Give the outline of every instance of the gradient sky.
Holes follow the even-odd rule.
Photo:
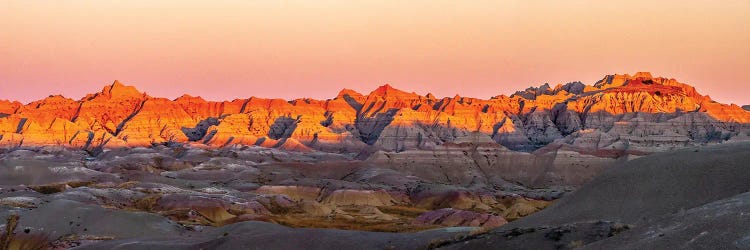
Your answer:
[[[365,93],[386,82],[398,88],[423,94],[431,92],[440,97],[456,95],[487,98],[547,82],[554,84],[578,80],[591,84],[606,74],[647,71],[691,84],[720,102],[750,105],[750,0],[700,1],[528,1],[251,1],[74,1],[4,1],[0,2],[0,98],[26,102],[59,93],[76,99],[118,79],[152,95],[173,98],[187,92],[213,101],[253,96],[288,98],[302,97],[331,98],[344,86]]]

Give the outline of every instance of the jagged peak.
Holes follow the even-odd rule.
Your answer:
[[[393,88],[390,84],[386,83],[386,84],[380,86],[373,91],[372,94],[384,95],[388,93],[388,92],[397,91],[398,91],[397,89]]]
[[[346,88],[340,90],[337,96],[337,98],[341,98],[347,95],[353,97],[359,97],[363,96],[362,94],[354,90]]]
[[[200,96],[193,96],[188,94],[184,94],[179,97],[173,100],[176,101],[183,101],[181,100],[188,101],[195,100],[202,101],[206,101]]]
[[[639,72],[632,76],[628,75],[609,75],[595,84],[593,89],[587,91],[603,91],[603,93],[614,92],[630,92],[628,93],[642,92],[657,96],[670,95],[668,96],[677,95],[686,96],[699,101],[711,100],[710,96],[700,94],[694,87],[688,84],[679,82],[673,78],[657,77],[653,77],[649,72]]]
[[[512,93],[511,97],[518,96],[531,100],[536,99],[536,96],[552,94],[553,93],[552,89],[549,84],[550,83],[545,83],[537,87],[529,87],[526,89],[522,91],[516,91],[513,95]]]
[[[419,96],[415,93],[414,92],[410,93],[397,89],[391,86],[391,85],[387,83],[381,86],[380,86],[369,94],[383,97],[407,98],[415,98]]]
[[[612,84],[615,80],[615,78],[621,79],[623,83],[628,79],[627,75],[609,74],[611,75],[606,75],[600,80],[596,82],[593,86],[597,88],[603,88]]]
[[[111,86],[113,87],[117,86],[120,87],[124,87],[125,85],[120,82],[120,81],[116,79],[117,80],[114,80]]]
[[[123,85],[119,80],[115,80],[111,85],[105,86],[101,92],[104,95],[112,97],[121,98],[139,98],[144,96],[144,93],[141,92],[133,86]]]
[[[629,82],[634,80],[638,80],[642,81],[655,79],[651,73],[646,71],[636,72],[636,73],[632,75],[626,74],[615,74],[607,75],[603,78],[595,83],[593,86],[600,89],[605,89],[624,86],[628,84]]]
[[[62,95],[58,94],[54,95],[49,95],[48,97],[31,102],[26,105],[34,106],[56,104],[60,104],[76,102],[73,99],[67,98]]]
[[[651,73],[649,72],[637,72],[633,75],[633,79],[634,78],[652,79],[653,77]]]
[[[697,97],[698,95],[692,86],[678,82],[674,79],[661,77],[655,77],[649,72],[641,71],[632,75],[628,74],[613,74],[605,75],[603,78],[592,85],[586,85],[579,81],[571,82],[564,84],[559,84],[552,88],[546,83],[538,87],[530,87],[522,91],[515,92],[511,97],[521,97],[527,99],[534,99],[541,95],[556,95],[564,90],[568,93],[576,95],[582,94],[586,92],[606,90],[623,91],[643,91],[663,93],[675,93],[678,91],[687,95]],[[675,90],[676,87],[681,90]]]
[[[555,92],[556,93],[562,90],[572,94],[580,94],[584,92],[586,88],[586,85],[579,81],[574,81],[576,82],[570,82],[563,85],[564,84],[557,85],[554,90]]]
[[[493,96],[489,99],[492,100],[509,99],[510,97],[504,94],[500,94],[500,95]]]
[[[72,99],[66,97],[60,94],[53,94],[55,95],[50,95],[47,97],[42,100],[71,100],[72,102]]]

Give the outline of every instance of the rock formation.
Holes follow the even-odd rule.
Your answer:
[[[652,77],[650,73],[639,72],[633,75],[609,75],[591,86],[578,82],[529,88],[509,96],[500,95],[487,100],[458,96],[441,98],[402,91],[386,84],[365,95],[345,88],[334,99],[318,100],[305,98],[288,101],[279,99],[252,98],[218,102],[185,95],[174,100],[152,97],[117,81],[79,100],[53,96],[24,105],[18,102],[0,101],[0,144],[8,146],[58,145],[86,149],[95,147],[110,148],[175,143],[187,143],[215,147],[234,145],[253,145],[305,151],[314,150],[337,153],[357,153],[366,157],[376,151],[399,152],[410,150],[431,150],[449,143],[457,143],[482,137],[481,141],[492,141],[512,150],[531,151],[547,148],[565,149],[588,155],[622,155],[632,152],[652,152],[698,144],[748,139],[750,112],[736,105],[720,104],[697,92],[693,87],[668,78]]]

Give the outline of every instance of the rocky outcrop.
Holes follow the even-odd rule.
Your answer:
[[[513,221],[502,227],[472,239],[465,239],[446,245],[443,249],[559,249],[563,246],[587,249],[634,249],[651,248],[656,249],[677,248],[700,249],[740,249],[748,247],[746,229],[750,224],[750,218],[744,215],[750,207],[750,195],[747,191],[750,185],[746,180],[750,175],[746,162],[750,159],[750,143],[726,143],[697,149],[686,149],[654,154],[631,161],[602,173],[585,186],[555,202],[552,206],[532,215]],[[593,224],[596,230],[587,230],[585,224]],[[694,188],[697,183],[701,183],[699,188]]]
[[[260,147],[308,154],[310,158],[325,157],[356,159],[439,183],[477,187],[504,186],[508,181],[529,187],[579,186],[613,163],[651,153],[698,145],[750,140],[750,112],[738,106],[717,103],[677,80],[637,73],[633,75],[608,75],[593,85],[576,82],[530,88],[509,96],[499,95],[488,100],[459,96],[438,98],[431,94],[423,95],[399,90],[387,84],[365,94],[344,88],[334,99],[321,100],[302,98],[289,101],[254,97],[229,101],[208,101],[196,96],[184,95],[174,100],[152,97],[117,81],[77,101],[56,95],[24,105],[18,102],[0,101],[0,147],[55,146],[83,149],[91,155],[122,147],[151,147],[161,145],[172,147],[189,144],[191,148],[227,148]],[[184,169],[186,162],[161,162],[156,167],[148,159],[128,165],[133,168],[151,171]],[[285,155],[276,153],[255,159],[260,163],[287,161]],[[324,192],[317,201],[322,202],[331,194]]]
[[[569,185],[580,185],[591,179],[599,171],[617,161],[616,154],[606,155],[595,155],[596,152],[578,153],[577,148],[558,145],[551,145],[540,150],[533,154],[522,152],[513,151],[493,143],[464,142],[460,144],[446,144],[431,150],[408,150],[400,152],[392,152],[378,151],[368,158],[367,162],[378,165],[386,166],[432,181],[457,185],[477,185],[485,183],[501,183],[505,180],[516,182],[528,186],[547,186],[559,183],[565,183]]]
[[[77,148],[108,148],[177,143],[199,144],[210,147],[222,147],[232,145],[252,145],[302,151],[317,151],[358,154],[365,158],[378,150],[389,152],[439,149],[447,144],[465,141],[490,141],[515,151],[533,151],[552,145],[565,145],[566,150],[589,155],[621,156],[633,151],[652,152],[693,145],[733,140],[747,140],[750,129],[750,113],[739,106],[720,104],[697,92],[693,87],[668,78],[654,77],[649,73],[640,72],[633,75],[608,75],[593,85],[574,82],[553,86],[546,84],[517,92],[509,97],[501,95],[487,100],[458,96],[441,98],[402,91],[386,84],[365,95],[345,88],[334,99],[320,100],[305,98],[288,101],[254,97],[229,101],[206,101],[200,97],[184,95],[174,100],[152,97],[117,81],[79,100],[53,96],[24,105],[17,102],[0,101],[0,144],[7,146],[58,145]]]

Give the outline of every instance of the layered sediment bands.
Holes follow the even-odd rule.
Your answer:
[[[657,77],[641,72],[634,75],[608,75],[592,86],[577,82],[551,86],[547,84],[517,92],[510,96],[497,96],[487,100],[458,96],[441,98],[402,91],[386,84],[365,95],[345,88],[334,99],[320,100],[305,98],[288,101],[255,97],[218,102],[187,95],[171,100],[149,96],[117,81],[98,92],[77,100],[53,96],[24,105],[17,102],[0,101],[0,144],[11,146],[60,145],[74,148],[140,146],[169,143],[188,143],[201,146],[220,147],[231,145],[247,145],[358,154],[365,158],[378,151],[399,152],[414,150],[447,150],[440,146],[481,137],[481,142],[491,142],[511,150],[531,152],[552,145],[566,145],[565,149],[587,155],[622,155],[628,152],[652,152],[698,144],[748,139],[750,112],[738,106],[716,103],[693,88],[674,79]]]
[[[491,142],[475,142],[451,143],[442,145],[429,150],[407,150],[399,152],[378,151],[366,160],[376,165],[388,166],[400,171],[434,182],[463,186],[501,186],[509,181],[529,187],[548,187],[562,184],[576,186],[580,185],[591,179],[604,168],[617,161],[615,154],[607,155],[596,152],[586,152],[578,153],[579,149],[568,146],[551,145],[534,153],[530,153],[513,151]]]

